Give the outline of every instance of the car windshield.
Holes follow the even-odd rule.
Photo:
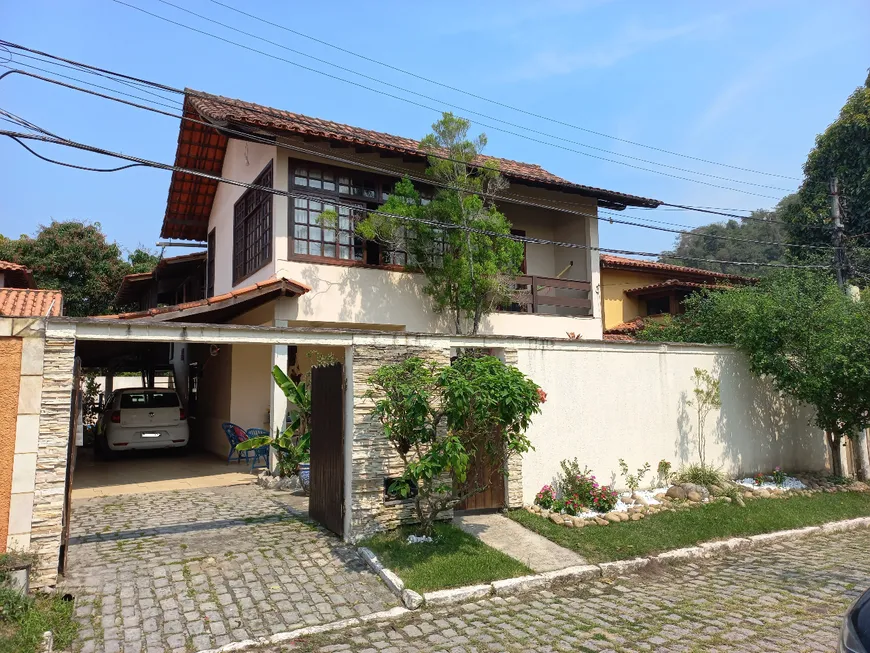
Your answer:
[[[145,391],[137,392],[124,393],[121,398],[120,409],[126,409],[147,408],[151,409],[156,408],[174,408],[179,406],[178,396],[175,392]]]

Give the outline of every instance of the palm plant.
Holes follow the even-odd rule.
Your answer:
[[[311,419],[311,395],[308,386],[303,382],[296,383],[290,378],[276,365],[272,371],[273,378],[293,407],[288,414],[287,426],[283,431],[278,427],[274,436],[267,435],[251,438],[238,444],[236,449],[241,451],[250,450],[267,445],[276,450],[278,454],[278,470],[281,476],[290,476],[298,474],[298,464],[308,462],[310,458]]]

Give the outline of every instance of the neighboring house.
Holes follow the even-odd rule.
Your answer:
[[[63,312],[63,299],[61,290],[37,289],[31,271],[22,265],[6,261],[0,261],[0,316],[11,317],[35,317],[60,316]]]
[[[417,141],[229,99],[190,92],[186,95],[175,160],[177,166],[289,193],[290,197],[232,185],[177,171],[172,176],[160,237],[202,243],[206,250],[204,264],[201,253],[163,260],[151,273],[127,276],[118,293],[118,303],[137,309],[107,318],[134,321],[167,321],[274,326],[322,327],[429,333],[452,333],[450,317],[435,313],[424,291],[424,276],[407,268],[407,253],[400,246],[362,240],[354,231],[355,220],[367,209],[378,209],[403,175],[424,179],[428,158]],[[532,164],[481,156],[479,163],[495,162],[510,186],[496,200],[517,235],[578,244],[577,248],[528,243],[522,273],[516,280],[517,295],[510,306],[486,316],[480,328],[484,334],[563,338],[569,331],[589,340],[602,338],[597,208],[658,207],[659,201],[573,183]],[[342,361],[344,349],[310,351],[305,346],[280,348],[243,345],[206,347],[168,344],[166,353],[185,403],[194,403],[206,447],[225,454],[227,444],[219,426],[225,421],[273,430],[283,417],[275,415],[270,369],[276,362],[303,376],[317,356],[331,355]],[[338,213],[337,229],[326,228],[317,217],[330,207]],[[436,189],[414,181],[424,197]]]
[[[629,338],[643,326],[643,318],[661,315],[678,315],[684,311],[683,301],[692,293],[705,288],[751,283],[751,278],[700,269],[603,254],[600,257],[600,269],[603,322],[605,340],[616,340]]]

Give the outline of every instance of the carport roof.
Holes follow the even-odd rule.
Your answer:
[[[294,297],[308,292],[311,288],[301,283],[281,277],[274,278],[234,290],[228,293],[201,300],[139,311],[97,317],[104,319],[148,321],[176,321],[218,323],[229,319],[281,296]]]

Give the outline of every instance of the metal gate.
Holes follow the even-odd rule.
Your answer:
[[[58,567],[58,572],[64,575],[68,557],[68,544],[70,532],[72,482],[76,458],[78,429],[83,409],[83,399],[81,385],[81,358],[75,357],[74,362],[69,431],[63,517],[60,549]]]
[[[331,365],[313,368],[311,374],[311,424],[309,513],[312,518],[337,535],[343,536],[344,498],[343,490],[344,474],[343,419],[344,412],[343,371],[340,362]]]

